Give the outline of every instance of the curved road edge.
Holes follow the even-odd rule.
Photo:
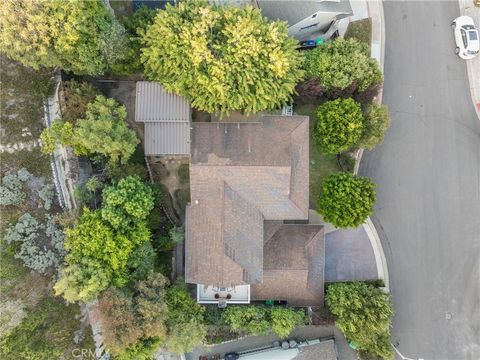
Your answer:
[[[372,32],[371,55],[374,58],[378,61],[382,72],[384,71],[385,42],[385,30],[383,4],[382,0],[366,1],[369,15],[372,19]],[[373,223],[369,217],[363,225],[364,229],[368,236],[373,250],[376,264],[378,277],[383,280],[387,291],[389,291],[389,279],[388,268],[384,251],[376,229]],[[358,174],[359,169],[364,150],[363,147],[357,151],[355,160],[354,174]],[[383,89],[381,89],[375,100],[379,105],[382,103],[382,97]]]
[[[467,65],[467,69],[469,84],[473,105],[477,115],[477,116],[480,121],[480,56],[477,56],[476,58],[466,61]],[[474,19],[474,21],[478,29],[480,26],[480,7],[476,7],[473,3],[473,0],[459,0],[460,14],[469,16]]]

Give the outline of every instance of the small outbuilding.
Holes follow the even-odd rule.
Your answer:
[[[136,95],[135,122],[143,122],[145,127],[145,155],[181,155],[185,156],[190,154],[190,129],[191,111],[189,103],[181,96],[171,93],[166,92],[160,83],[153,82],[140,81],[136,83]]]

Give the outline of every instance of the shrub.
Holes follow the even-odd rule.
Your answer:
[[[175,6],[167,5],[166,9],[157,13],[153,23],[146,31],[142,38],[142,58],[147,78],[158,81],[168,90],[186,97],[194,107],[212,113],[223,115],[236,110],[251,113],[278,108],[290,100],[296,84],[303,74],[300,68],[303,54],[297,51],[297,41],[288,36],[286,22],[269,22],[264,18],[259,10],[249,6],[241,7],[209,5],[207,1],[188,1],[179,3]]]
[[[337,99],[325,103],[319,106],[316,111],[317,121],[314,136],[317,141],[327,153],[334,154],[348,150],[359,143],[361,138],[363,129],[363,115],[360,105],[351,99]]]
[[[345,97],[351,96],[355,92],[362,92],[373,86],[383,83],[383,76],[377,62],[370,57],[368,46],[354,39],[344,39],[340,38],[306,52],[305,65],[306,79],[317,79],[322,88],[326,92],[331,96],[337,96],[341,95]]]
[[[43,202],[43,206],[46,211],[50,210],[55,194],[53,185],[49,184],[46,184],[42,189],[38,191],[38,194],[40,198]]]
[[[322,182],[319,197],[317,201],[317,209],[322,215],[325,221],[332,223],[335,226],[341,228],[356,227],[365,222],[368,216],[372,213],[376,198],[375,185],[369,178],[363,177],[357,177],[349,173],[334,173],[328,177]]]
[[[383,105],[379,106],[375,104],[371,104],[368,109],[366,117],[365,117],[363,134],[359,144],[360,146],[370,150],[383,141],[385,133],[389,127],[390,121],[388,110],[387,106]]]
[[[152,189],[141,181],[137,176],[130,176],[120,180],[116,185],[106,187],[103,191],[102,195],[103,199],[103,204],[101,212],[102,218],[110,224],[114,229],[125,229],[140,221],[144,221],[154,207],[154,198]]]
[[[166,345],[168,350],[180,354],[191,351],[194,347],[199,345],[203,342],[206,335],[206,331],[204,323],[204,316],[205,308],[196,302],[190,295],[184,285],[176,284],[168,290],[166,298],[169,310],[169,316],[167,321],[168,331],[168,337]]]
[[[58,227],[52,218],[48,219],[46,226],[40,223],[27,212],[19,218],[17,223],[9,227],[6,232],[4,239],[9,244],[16,242],[20,244],[18,251],[15,254],[15,258],[21,259],[26,266],[35,271],[43,274],[50,267],[58,267],[63,261],[65,254],[63,247],[64,236],[62,231]],[[50,241],[47,245],[48,238]]]
[[[360,282],[353,283],[340,283],[330,285],[327,290],[326,301],[332,313],[337,316],[336,325],[345,335],[349,339],[353,340],[358,346],[359,350],[363,351],[383,359],[393,359],[393,352],[390,343],[390,329],[393,310],[389,295],[383,290]]]
[[[266,335],[270,329],[270,324],[267,318],[267,312],[266,308],[258,306],[248,305],[250,306],[228,306],[224,313],[224,319],[230,326],[231,330],[238,331],[257,336]]]
[[[25,200],[26,196],[23,190],[23,183],[30,179],[31,175],[26,169],[22,168],[15,174],[11,173],[6,175],[2,178],[2,185],[0,185],[0,205],[17,205],[21,204]]]
[[[307,322],[307,318],[303,310],[298,310],[298,311],[288,308],[276,306],[271,309],[270,315],[272,326],[272,330],[276,335],[282,339],[286,339],[295,327],[301,325],[305,325]]]

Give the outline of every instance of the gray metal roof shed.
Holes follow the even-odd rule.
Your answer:
[[[153,82],[140,81],[136,83],[136,98],[135,121],[145,123],[145,155],[190,155],[190,123],[191,113],[189,103],[182,97],[165,91],[159,83]]]

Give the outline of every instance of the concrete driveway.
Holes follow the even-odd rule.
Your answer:
[[[465,62],[454,55],[454,43],[450,22],[459,15],[458,2],[384,1],[386,37],[384,102],[390,107],[392,125],[383,144],[365,155],[360,170],[361,174],[371,176],[378,185],[378,198],[373,219],[382,241],[389,267],[391,289],[396,313],[393,326],[393,341],[406,357],[440,360],[480,359],[480,126],[471,102]]]

